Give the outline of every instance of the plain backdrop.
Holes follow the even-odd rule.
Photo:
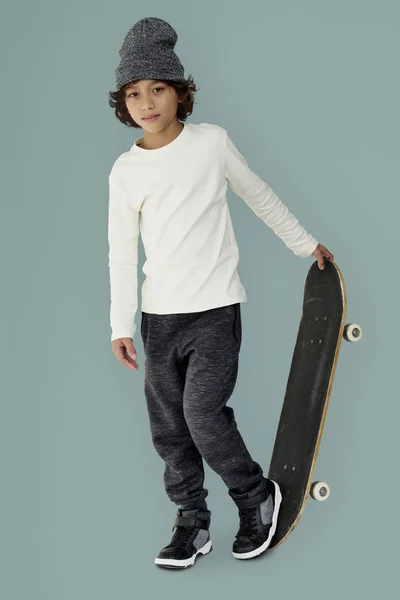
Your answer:
[[[385,594],[396,595],[398,546],[398,351],[399,104],[400,8],[398,2],[290,0],[126,2],[24,0],[2,6],[0,63],[1,69],[1,417],[0,421],[1,551],[1,596],[8,600],[100,600],[138,598],[300,598],[374,597]],[[121,125],[108,103],[123,37],[136,21],[147,16],[163,17],[180,35],[175,50],[200,89],[189,123],[209,122],[225,127],[253,170],[272,187],[309,232],[333,252],[347,284],[348,320],[360,323],[365,334],[360,343],[342,345],[315,477],[330,483],[331,497],[324,503],[310,501],[294,533],[278,550],[253,561],[236,561],[231,555],[231,545],[238,526],[237,510],[220,478],[206,466],[214,551],[184,573],[160,570],[153,563],[155,554],[169,541],[177,507],[168,500],[163,487],[163,464],[152,446],[144,395],[144,357],[141,337],[136,338],[139,372],[122,367],[112,353],[110,339],[107,223],[108,175],[115,159],[143,133]],[[313,260],[297,258],[230,188],[228,201],[240,250],[239,273],[249,298],[242,306],[243,337],[238,382],[230,402],[245,440],[253,456],[267,471],[301,313],[304,280]],[[144,250],[139,240],[139,291],[143,280]]]

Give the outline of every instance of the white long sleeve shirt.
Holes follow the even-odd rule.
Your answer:
[[[158,149],[147,150],[139,146],[140,140],[136,140],[132,147],[117,158],[109,174],[109,218],[108,229],[111,300],[110,312],[111,340],[124,337],[134,338],[136,331],[135,319],[138,305],[137,280],[138,238],[141,233],[146,259],[142,269],[146,277],[142,286],[142,308],[144,312],[160,314],[195,312],[246,301],[247,296],[238,274],[239,251],[236,241],[226,196],[228,184],[298,257],[309,257],[317,247],[318,241],[308,233],[267,184],[249,168],[248,163],[235,146],[224,128],[210,123],[195,124],[185,123],[182,131],[172,142]]]

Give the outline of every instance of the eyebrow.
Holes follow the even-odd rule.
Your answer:
[[[137,87],[137,84],[131,84],[126,88],[126,92],[127,91],[136,87]],[[152,84],[161,82],[161,80],[153,80],[149,83]]]

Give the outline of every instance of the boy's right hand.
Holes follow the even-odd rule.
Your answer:
[[[126,367],[134,370],[138,370],[138,363],[133,359],[138,357],[134,346],[132,338],[122,338],[116,339],[112,341],[112,349],[114,353],[120,362]]]

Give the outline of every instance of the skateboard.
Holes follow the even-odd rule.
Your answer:
[[[277,528],[268,550],[278,547],[289,536],[296,526],[304,510],[309,496],[316,500],[322,501],[327,499],[330,493],[328,484],[321,481],[313,482],[313,475],[319,449],[342,339],[351,342],[360,341],[362,334],[361,327],[354,323],[345,325],[347,308],[346,289],[340,269],[332,260],[325,260],[325,268],[321,271],[316,260],[310,268],[305,281],[302,313],[287,384],[283,405],[277,430],[268,476],[279,484],[282,492],[282,502],[278,517]]]

